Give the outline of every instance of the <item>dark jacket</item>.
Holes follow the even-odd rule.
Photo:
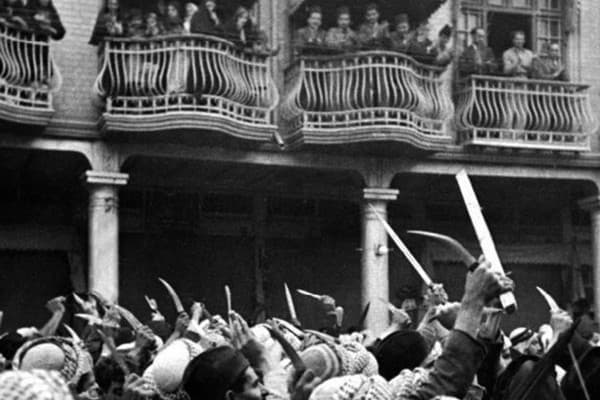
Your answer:
[[[50,2],[47,6],[43,6],[36,1],[32,3],[32,10],[33,14],[32,19],[31,28],[35,33],[49,36],[50,37],[55,40],[59,40],[63,38],[66,32],[58,13],[52,2]]]
[[[491,48],[487,47],[480,49],[472,44],[465,49],[460,58],[459,63],[459,69],[462,74],[491,74],[497,72],[498,65],[493,52]],[[481,63],[476,62],[480,59]]]
[[[223,32],[223,28],[221,24],[217,25],[210,15],[207,9],[204,5],[201,5],[197,12],[193,15],[190,24],[190,29],[191,33],[197,33],[215,35],[221,34]]]
[[[440,395],[452,396],[461,399],[465,396],[474,379],[475,375],[486,355],[486,349],[482,344],[464,332],[457,330],[452,330],[448,336],[441,356],[436,360],[427,380],[425,380],[415,392],[401,400],[428,400]]]

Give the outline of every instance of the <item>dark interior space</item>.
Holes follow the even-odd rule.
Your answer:
[[[488,15],[488,45],[493,49],[494,53],[498,58],[502,57],[503,52],[512,46],[512,32],[516,30],[521,30],[525,32],[526,38],[525,48],[532,49],[532,24],[530,16],[521,14],[511,13],[490,12]]]

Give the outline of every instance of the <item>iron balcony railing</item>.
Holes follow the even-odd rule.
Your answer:
[[[140,39],[110,38],[105,41],[100,72],[95,84],[95,92],[106,100],[105,123],[117,130],[152,130],[182,128],[215,128],[248,138],[262,129],[274,132],[274,111],[278,103],[278,92],[274,83],[268,54],[244,51],[227,40],[211,36],[199,35],[187,35]]]
[[[38,125],[47,125],[54,112],[52,101],[52,95],[62,86],[62,78],[53,58],[48,36],[0,25],[0,118],[14,122]]]
[[[473,75],[459,82],[459,89],[457,95],[457,120],[459,139],[463,144],[474,145],[568,151],[590,151],[590,139],[597,126],[591,106],[587,85],[566,82]]]
[[[447,79],[442,78],[445,68],[422,64],[407,55],[385,51],[370,51],[328,56],[306,56],[299,59],[288,71],[286,78],[286,97],[282,103],[282,116],[289,141],[299,140],[306,143],[333,144],[372,141],[405,141],[424,148],[452,141],[447,126],[454,110]]]

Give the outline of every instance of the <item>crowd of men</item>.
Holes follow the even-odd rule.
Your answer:
[[[430,40],[430,30],[427,22],[419,22],[413,30],[414,23],[407,14],[400,14],[395,17],[393,26],[386,21],[381,21],[379,7],[372,2],[365,8],[364,21],[355,32],[352,28],[351,10],[347,7],[340,7],[336,12],[337,25],[326,31],[322,28],[323,10],[317,6],[309,8],[306,26],[298,30],[295,35],[294,46],[296,55],[380,49],[390,50],[409,55],[418,61],[439,66],[451,64],[458,52],[459,70],[464,74],[477,74],[498,75],[553,80],[568,80],[565,67],[561,60],[561,49],[559,43],[550,43],[538,56],[525,47],[526,37],[523,31],[511,32],[513,45],[502,54],[502,59],[498,60],[486,42],[487,36],[484,28],[474,28],[471,32],[471,44],[462,51],[457,50],[452,43],[453,28],[446,24],[439,32],[435,41]]]
[[[124,10],[118,0],[106,0],[106,5],[98,18],[90,43],[96,45],[105,37],[144,38],[150,38],[191,34],[206,34],[225,38],[232,41],[241,48],[264,52],[268,50],[266,36],[252,19],[249,10],[243,6],[239,6],[233,15],[226,19],[222,15],[216,0],[203,0],[198,4],[192,1],[184,3],[175,0],[171,1],[160,0],[156,2],[156,6],[144,11],[138,7]]]
[[[482,258],[467,273],[461,302],[450,302],[441,285],[435,285],[424,295],[422,319],[413,321],[406,310],[388,303],[392,323],[385,330],[376,334],[362,327],[368,306],[357,323],[345,323],[332,297],[299,291],[318,299],[326,325],[319,331],[305,329],[295,312],[291,292],[286,288],[290,319],[273,318],[251,325],[230,307],[236,294],[226,288],[228,311],[223,317],[211,314],[204,304],[194,302],[187,313],[173,287],[165,282],[178,314],[172,328],[155,301],[147,297],[150,314],[145,324],[123,306],[111,303],[96,292],[71,296],[70,302],[76,305],[75,318],[86,322],[85,328],[77,332],[64,323],[65,297],[54,298],[46,304],[52,316],[42,328],[25,327],[0,335],[0,398],[9,400],[134,399],[248,400],[269,399],[317,400],[500,399],[594,399],[600,397],[600,354],[590,331],[590,316],[580,310],[569,313],[555,307],[549,313],[548,323],[537,329],[521,327],[506,335],[500,328],[505,313],[499,306],[498,296],[514,289],[514,282],[508,277],[492,270],[489,262]]]
[[[2,0],[0,3],[0,25],[13,29],[31,32],[41,36],[51,37],[56,40],[62,39],[65,35],[65,31],[52,0]]]

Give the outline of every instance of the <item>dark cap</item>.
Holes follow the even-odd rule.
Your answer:
[[[412,369],[418,366],[424,361],[428,354],[428,347],[422,335],[415,331],[406,330],[395,332],[387,336],[372,351],[378,362],[380,375],[386,379],[390,380],[398,375],[403,369]]]
[[[246,358],[238,351],[230,347],[222,346],[207,351],[194,358],[187,367],[184,373],[182,388],[189,394],[191,400],[208,399],[223,399],[226,393],[250,365]]]

